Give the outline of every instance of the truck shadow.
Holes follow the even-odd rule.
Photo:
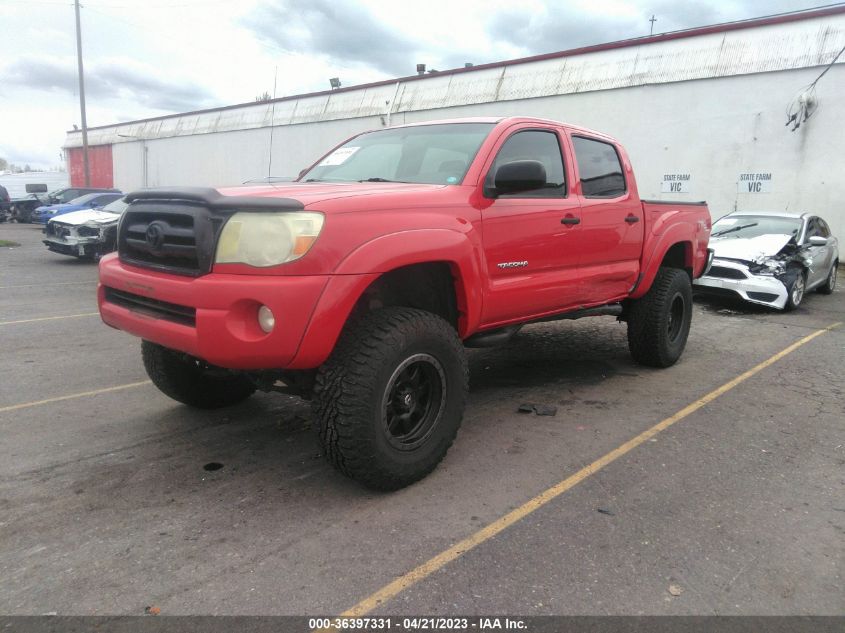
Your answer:
[[[507,344],[498,348],[469,350],[470,378],[470,390],[472,395],[505,388],[521,389],[562,384],[571,385],[595,385],[610,376],[620,374],[637,375],[641,368],[633,363],[628,352],[625,326],[616,322],[612,317],[597,317],[577,322],[561,322],[526,326]]]

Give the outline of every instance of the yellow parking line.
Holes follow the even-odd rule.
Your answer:
[[[36,401],[0,407],[0,413],[12,411],[73,399],[113,392],[151,384],[150,380],[131,383],[105,388],[62,396]]]
[[[356,617],[363,616],[408,588],[426,578],[463,554],[488,540],[550,502],[582,481],[669,427],[693,413],[756,374],[817,337],[842,324],[837,322],[806,336],[747,371],[712,391],[568,477],[541,493],[522,505],[410,571],[397,578],[343,613],[342,617]]]
[[[55,320],[84,317],[99,315],[99,312],[94,312],[90,313],[84,313],[78,314],[36,318],[12,321],[0,322],[0,326],[4,325],[21,324],[42,321]]]

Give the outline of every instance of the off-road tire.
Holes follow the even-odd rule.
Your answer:
[[[661,268],[648,292],[642,298],[632,301],[628,307],[627,322],[627,333],[629,349],[632,356],[638,363],[648,366],[663,368],[673,365],[680,357],[685,347],[690,328],[692,316],[692,289],[689,276],[685,271],[674,268]]]
[[[834,261],[832,265],[827,278],[824,284],[818,287],[817,291],[822,294],[829,295],[834,291],[837,279],[838,261]]]
[[[783,311],[793,311],[802,303],[806,292],[806,275],[803,269],[799,266],[790,266],[785,273],[783,280],[787,293],[787,300]],[[796,299],[795,287],[798,283],[802,284],[802,288]]]
[[[373,489],[388,491],[405,487],[427,476],[445,456],[455,437],[461,423],[468,389],[468,370],[465,350],[454,328],[443,318],[423,310],[399,307],[389,307],[365,314],[346,327],[330,357],[317,373],[312,408],[319,442],[328,461],[342,473]],[[396,373],[415,358],[434,358],[431,368],[440,365],[434,378],[442,390],[430,430],[414,448],[397,448],[397,438],[389,430],[387,402],[399,378]],[[426,368],[425,361],[416,361]]]
[[[191,360],[180,353],[147,341],[142,341],[142,355],[144,366],[149,377],[155,386],[166,395],[175,400],[193,407],[203,409],[213,409],[225,407],[241,402],[254,393],[255,387],[251,381],[243,376],[210,375],[200,362]]]

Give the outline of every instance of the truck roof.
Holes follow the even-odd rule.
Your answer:
[[[395,128],[412,127],[418,126],[463,123],[488,123],[492,124],[507,123],[527,123],[550,124],[563,127],[573,132],[586,134],[591,136],[598,137],[611,141],[618,144],[616,139],[606,134],[584,127],[578,126],[555,120],[537,117],[515,116],[509,116],[505,117],[468,117],[415,122],[391,127]]]

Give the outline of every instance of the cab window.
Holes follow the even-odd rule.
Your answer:
[[[583,137],[573,136],[572,140],[582,188],[582,194],[586,197],[595,197],[602,198],[617,197],[626,193],[626,184],[622,164],[615,147],[609,143]]]
[[[566,193],[563,160],[558,135],[553,131],[527,130],[513,134],[501,147],[487,175],[485,182],[485,189],[493,189],[496,170],[503,164],[515,161],[526,160],[538,161],[543,164],[546,172],[546,182],[544,186],[538,189],[510,194],[501,194],[500,198],[550,198],[565,197]]]

